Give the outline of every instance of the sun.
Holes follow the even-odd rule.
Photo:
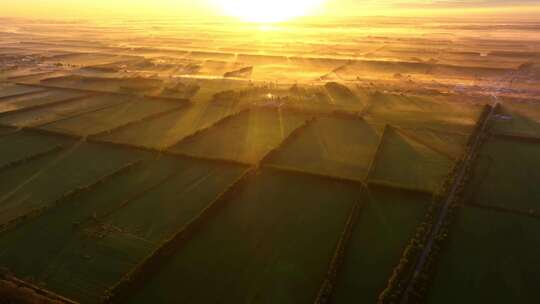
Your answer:
[[[244,21],[263,23],[272,23],[286,21],[296,17],[304,16],[309,14],[322,5],[325,0],[214,0],[218,7],[224,11],[228,15],[236,17]]]

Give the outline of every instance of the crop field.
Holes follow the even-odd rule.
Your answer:
[[[304,18],[268,24],[192,18],[135,18],[100,20],[38,20],[0,17],[0,302],[5,299],[3,281],[45,297],[48,290],[79,304],[226,303],[403,303],[536,303],[540,269],[540,187],[540,24],[535,20],[456,20],[372,17],[339,19]],[[487,2],[496,3],[497,9],[510,6],[509,1],[483,0],[480,9],[490,11]],[[296,5],[326,1],[304,0],[288,3],[284,13],[294,13]],[[249,7],[277,7],[280,1],[263,1]],[[196,2],[233,3],[225,0]]]
[[[342,270],[337,279],[333,303],[376,303],[379,295],[384,289],[394,268],[398,263],[405,246],[414,233],[417,226],[423,217],[431,200],[430,195],[408,194],[387,189],[374,188],[369,190],[368,201],[360,211],[360,215],[352,233]]]
[[[108,134],[97,137],[100,140],[111,142],[129,144],[151,148],[164,149],[172,146],[185,137],[194,133],[197,131],[208,127],[227,116],[234,114],[238,109],[234,107],[218,106],[206,103],[197,103],[185,108],[183,108],[153,120],[133,125]]]
[[[17,127],[34,127],[61,120],[71,117],[100,110],[105,108],[114,106],[127,101],[126,97],[120,97],[112,95],[99,95],[97,96],[89,97],[72,101],[67,103],[52,105],[45,108],[33,109],[27,111],[8,113],[0,116],[0,123]]]
[[[27,278],[55,291],[86,303],[98,303],[107,288],[116,282],[162,242],[196,215],[242,172],[242,167],[224,166],[211,166],[211,164],[166,157],[148,160],[76,197],[71,198],[37,218],[29,220],[11,230],[0,234],[0,243],[4,249],[0,254],[0,263],[7,266],[19,276]],[[40,251],[30,250],[37,240],[42,244]]]
[[[39,208],[48,207],[51,203],[60,198],[66,193],[79,187],[84,187],[94,182],[103,176],[114,172],[129,163],[145,157],[144,153],[106,147],[100,145],[83,143],[79,142],[59,152],[1,171],[0,178],[3,182],[0,185],[0,225]]]
[[[486,143],[481,151],[474,171],[473,176],[465,202],[513,209],[527,212],[531,210],[540,211],[540,190],[534,181],[540,180],[540,144],[536,143],[522,142],[507,139],[493,138]]]
[[[25,95],[17,97],[7,98],[0,100],[0,115],[5,115],[5,113],[15,112],[19,110],[40,106],[44,106],[48,104],[85,96],[85,94],[78,92],[66,90],[48,90],[44,92],[29,95]]]
[[[314,300],[327,268],[351,207],[361,196],[358,188],[316,178],[296,176],[265,170],[254,178],[219,214],[179,250],[169,263],[147,281],[142,289],[134,293],[127,303],[167,303],[171,300],[178,303],[213,303],[220,301],[231,303],[253,302],[288,303],[307,303]],[[219,250],[208,250],[208,248],[219,248]]]
[[[449,241],[440,259],[433,285],[428,295],[429,303],[456,303],[460,302],[477,303],[534,303],[538,300],[537,283],[540,278],[540,221],[536,218],[497,211],[465,207],[460,212],[450,235]]]
[[[417,190],[431,192],[437,192],[440,188],[451,169],[453,164],[453,160],[447,156],[403,134],[392,127],[388,127],[383,138],[380,146],[368,181],[382,183]]]
[[[152,101],[143,99],[144,100],[134,100],[112,107],[71,118],[55,121],[40,127],[42,129],[61,133],[65,133],[83,136],[93,135],[122,126],[127,123],[138,120],[151,115],[174,109],[180,105],[173,102]]]
[[[49,151],[60,146],[65,146],[73,142],[62,137],[43,135],[28,131],[19,131],[0,137],[0,145],[2,148],[2,156],[0,160],[0,168],[12,162],[21,161],[28,157]]]
[[[493,132],[497,133],[521,135],[523,136],[540,137],[540,106],[536,103],[506,103],[501,106],[500,115],[493,124]]]
[[[342,177],[361,181],[365,179],[382,134],[381,126],[371,125],[361,119],[346,119],[335,117],[319,117],[296,137],[288,143],[268,160],[267,164],[320,174]]]
[[[279,145],[289,134],[302,125],[305,121],[309,119],[308,115],[287,112],[276,109],[258,109],[241,113],[229,120],[211,128],[172,147],[170,151],[184,154],[231,160],[248,163],[255,163],[262,159],[268,152]]]

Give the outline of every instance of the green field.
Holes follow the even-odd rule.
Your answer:
[[[457,159],[464,153],[469,138],[469,134],[461,133],[455,133],[441,130],[423,129],[400,129],[401,133],[406,135],[414,139],[420,143],[450,158]]]
[[[359,180],[364,180],[378,145],[383,129],[379,126],[371,125],[360,119],[346,119],[335,117],[319,117],[315,122],[300,132],[299,136],[291,141],[269,159],[268,164],[323,174]]]
[[[481,149],[474,171],[472,180],[465,199],[466,202],[504,207],[523,211],[540,210],[540,189],[535,181],[540,181],[540,144],[492,138]]]
[[[500,114],[507,117],[498,118],[494,119],[493,126],[493,130],[495,133],[514,134],[536,137],[540,137],[540,106],[536,103],[505,103],[501,108]]]
[[[482,106],[469,104],[462,102],[450,102],[439,96],[424,96],[408,95],[386,94],[379,94],[370,107],[368,120],[381,121],[398,126],[431,128],[445,131],[449,130],[466,133],[470,132],[474,126],[482,110]]]
[[[27,131],[20,131],[0,137],[1,156],[0,161],[0,168],[12,162],[21,160],[37,154],[45,152],[55,148],[60,145],[64,146],[72,142],[72,141],[62,137],[52,136],[45,135]]]
[[[171,152],[185,153],[185,154],[215,158],[232,160],[249,163],[255,163],[265,156],[267,152],[276,147],[292,132],[306,121],[309,117],[302,114],[284,112],[274,109],[258,109],[245,112],[224,123],[207,130],[171,148]]]
[[[299,176],[265,170],[248,183],[235,198],[186,243],[160,271],[147,279],[143,287],[125,303],[252,303],[256,302],[273,303],[309,303],[315,299],[352,206],[361,196],[359,188],[311,177]]]
[[[46,108],[36,109],[29,111],[9,113],[0,116],[0,123],[20,127],[24,127],[37,126],[45,124],[90,112],[98,110],[107,107],[114,106],[126,101],[126,99],[121,97],[110,95],[97,95],[99,96],[90,97],[62,104],[53,105]]]
[[[40,128],[51,131],[86,136],[95,134],[116,128],[130,122],[138,120],[150,115],[165,112],[179,106],[179,104],[172,102],[164,102],[145,100],[133,100],[133,101],[121,104],[117,106],[66,119],[44,125]]]
[[[30,107],[41,106],[60,101],[72,98],[81,97],[86,94],[78,92],[67,90],[49,90],[44,92],[40,93],[4,99],[0,101],[0,115],[13,111],[24,109]]]
[[[444,249],[437,266],[437,272],[428,295],[428,303],[435,303],[439,304],[454,303],[536,303],[538,299],[538,283],[540,279],[540,220],[529,217],[489,210],[465,207],[461,210],[450,234],[450,238]]]
[[[386,183],[407,188],[433,192],[439,190],[447,175],[450,171],[454,161],[444,155],[400,132],[392,127],[388,127],[378,152],[377,158],[369,178],[370,181]]]
[[[343,267],[338,277],[334,296],[333,303],[376,303],[379,295],[386,287],[387,281],[393,270],[398,264],[404,249],[424,215],[431,200],[431,196],[423,195],[407,194],[391,190],[379,188],[372,188],[369,193],[369,201],[362,207],[358,221],[353,231],[346,253]]]
[[[216,106],[206,103],[198,103],[171,113],[153,120],[131,126],[99,137],[100,140],[114,142],[137,145],[151,148],[162,149],[167,148],[175,144],[183,138],[199,130],[209,126],[223,118],[234,113],[237,110],[233,107]]]
[[[105,290],[110,287],[165,240],[197,214],[234,180],[245,168],[232,166],[216,166],[210,163],[188,161],[166,157],[147,161],[131,170],[101,184],[95,188],[52,209],[37,218],[26,221],[15,229],[0,235],[0,246],[6,249],[0,251],[0,265],[9,269],[22,278],[28,278],[54,291],[85,303],[98,303]],[[40,250],[32,250],[36,242],[40,242]],[[177,173],[173,179],[167,178]]]
[[[82,186],[87,186],[100,178],[117,170],[129,163],[146,156],[146,153],[106,147],[99,145],[83,143],[79,142],[59,152],[0,172],[0,214],[0,224],[25,214],[37,208],[45,207],[68,192]]]

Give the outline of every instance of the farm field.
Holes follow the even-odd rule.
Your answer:
[[[254,164],[260,160],[272,149],[278,147],[281,142],[297,128],[301,126],[310,117],[304,114],[291,113],[277,109],[266,109],[262,108],[243,112],[222,123],[204,131],[170,148],[171,152],[212,158],[232,160],[241,162]]]
[[[447,156],[403,134],[393,127],[387,127],[386,131],[378,151],[369,179],[370,182],[387,184],[405,188],[429,192],[435,192],[439,191],[446,177],[452,168],[453,160]]]
[[[386,287],[387,281],[396,265],[398,264],[403,251],[408,242],[413,235],[417,226],[423,218],[432,199],[429,195],[409,194],[388,189],[375,187],[369,190],[368,201],[362,206],[358,220],[353,230],[345,256],[344,264],[338,276],[332,303],[376,303],[379,295]]]
[[[497,137],[488,140],[484,145],[480,153],[467,194],[465,198],[465,203],[472,203],[523,211],[527,212],[531,210],[540,211],[540,190],[533,181],[540,180],[540,173],[538,169],[540,165],[540,143],[521,142]]]
[[[0,244],[9,250],[0,251],[0,262],[22,277],[31,277],[33,281],[62,294],[85,303],[98,303],[107,288],[111,286],[130,270],[163,241],[195,215],[232,181],[241,172],[241,168],[228,166],[210,170],[209,163],[187,161],[168,157],[156,159],[150,159],[78,196],[66,201],[37,218],[28,220],[13,229],[0,234]],[[30,250],[38,239],[43,245],[40,251]],[[168,220],[161,217],[168,214]]]
[[[45,208],[68,192],[80,187],[84,187],[95,182],[105,175],[113,173],[129,163],[147,157],[143,152],[105,147],[100,145],[78,142],[54,154],[0,171],[0,179],[4,182],[0,183],[0,224],[4,224],[9,221],[41,208]]]
[[[45,108],[35,109],[22,112],[7,113],[4,115],[0,115],[0,123],[17,127],[35,127],[49,123],[63,120],[75,116],[96,111],[117,105],[123,102],[126,102],[126,98],[110,95],[99,95],[97,96],[89,97],[61,104],[52,105]]]
[[[270,158],[267,163],[274,166],[289,168],[314,173],[341,177],[361,181],[365,179],[379,142],[382,131],[381,126],[372,125],[361,119],[351,119],[335,117],[323,117],[318,118]]]
[[[458,214],[457,220],[452,229],[449,240],[444,249],[438,262],[436,275],[428,294],[428,303],[484,302],[495,303],[508,303],[512,302],[525,303],[535,302],[538,297],[536,283],[539,279],[540,269],[540,221],[534,218],[496,211],[469,207],[464,207]]]
[[[148,279],[143,288],[134,293],[127,303],[167,303],[171,301],[178,303],[214,303],[219,300],[228,303],[251,302],[305,303],[313,301],[319,288],[352,205],[361,198],[360,189],[316,178],[290,175],[269,170],[263,170],[199,232],[179,249],[170,262],[157,273]],[[219,248],[219,250],[208,250],[208,248]]]
[[[2,148],[2,156],[0,159],[0,168],[12,162],[19,161],[31,156],[46,152],[59,147],[60,146],[65,146],[74,142],[62,137],[44,135],[28,131],[20,131],[4,136],[0,137],[0,145]]]
[[[185,137],[194,133],[197,131],[208,127],[227,116],[235,113],[238,109],[234,107],[218,106],[206,103],[197,103],[170,113],[156,119],[133,125],[108,134],[103,135],[98,137],[99,140],[110,142],[120,143],[159,149],[164,149],[173,146]]]
[[[66,90],[47,90],[47,91],[40,93],[33,94],[16,97],[8,98],[0,100],[0,115],[5,115],[5,113],[16,112],[16,111],[39,106],[44,106],[48,104],[85,96],[85,94],[78,92]]]
[[[23,303],[3,286],[65,304],[314,303],[376,303],[382,291],[395,303],[538,303],[533,284],[540,280],[538,225],[540,190],[540,18],[529,18],[531,0],[365,1],[370,10],[346,10],[362,1],[326,0],[252,1],[233,10],[264,9],[264,14],[295,14],[306,3],[321,3],[321,11],[340,2],[347,3],[322,19],[312,15],[279,22],[249,22],[236,18],[197,18],[205,11],[203,2],[224,3],[243,1],[191,1],[200,9],[188,18],[158,16],[190,0],[128,5],[89,3],[80,17],[50,19],[80,5],[52,0],[39,6],[14,1],[1,9],[20,6],[20,14],[51,12],[41,19],[0,16],[0,301],[18,304],[41,303],[30,297]],[[411,17],[337,17],[341,8],[346,13],[378,14],[377,5],[409,7]],[[456,18],[411,16],[413,12],[445,7]],[[484,13],[508,8],[517,18],[482,18]],[[107,6],[123,9],[109,19]],[[480,15],[468,18],[460,13],[470,10]]]
[[[40,127],[41,129],[54,132],[72,134],[82,136],[86,136],[93,135],[122,126],[127,123],[139,120],[143,118],[151,115],[168,111],[180,106],[179,104],[172,102],[168,102],[152,101],[143,99],[141,100],[131,100],[125,103],[112,107],[81,115],[73,118],[69,118],[49,123]]]
[[[506,103],[502,105],[498,114],[501,115],[494,122],[492,131],[495,133],[511,134],[535,137],[540,137],[540,106],[536,103],[519,103]]]

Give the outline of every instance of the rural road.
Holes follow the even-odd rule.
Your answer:
[[[415,267],[412,279],[410,280],[400,303],[403,304],[407,304],[408,302],[409,295],[413,287],[413,284],[423,269],[433,246],[435,238],[439,233],[440,231],[449,209],[456,196],[458,191],[459,186],[464,178],[474,154],[480,145],[482,136],[486,129],[490,120],[493,115],[496,108],[497,109],[498,101],[492,108],[482,123],[479,131],[474,139],[470,149],[471,153],[469,153],[461,166],[448,196],[445,201],[434,228],[422,253]]]

